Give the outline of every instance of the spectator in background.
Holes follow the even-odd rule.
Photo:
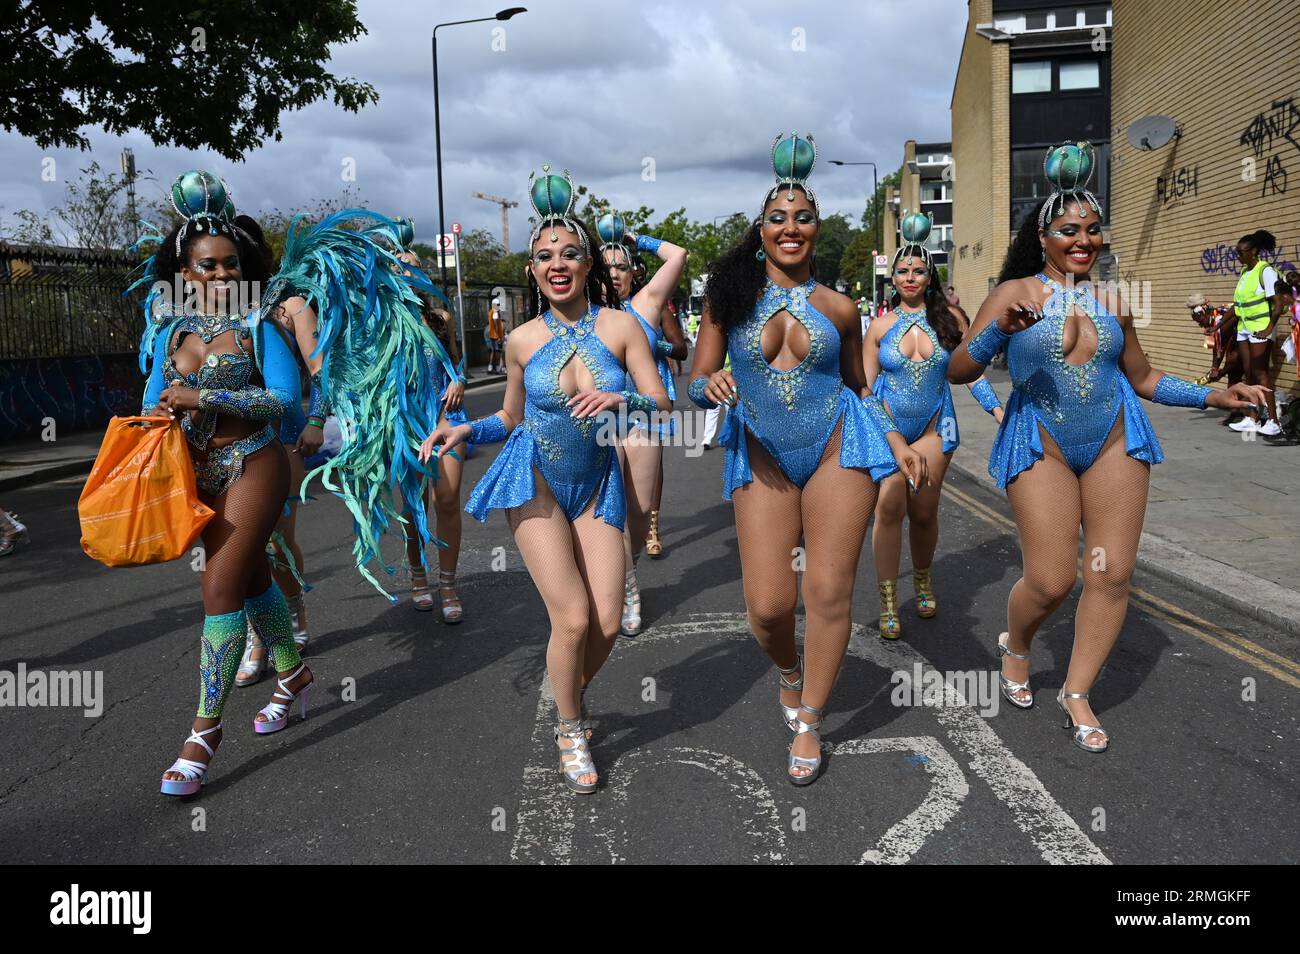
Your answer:
[[[1281,434],[1273,395],[1271,369],[1274,332],[1280,313],[1275,289],[1278,279],[1277,271],[1260,254],[1276,250],[1276,241],[1271,232],[1261,229],[1239,238],[1237,253],[1242,269],[1234,294],[1234,302],[1231,308],[1237,320],[1237,342],[1241,358],[1245,383],[1262,386],[1268,390],[1266,396],[1267,406],[1229,427],[1240,432],[1259,431],[1263,437]]]
[[[1200,378],[1197,383],[1204,384],[1219,380],[1226,374],[1230,386],[1242,380],[1242,368],[1236,342],[1237,323],[1235,318],[1221,309],[1210,306],[1204,294],[1194,293],[1185,301],[1192,319],[1201,329],[1205,337],[1204,346],[1212,352],[1212,366],[1210,372]],[[1240,417],[1231,413],[1223,420],[1225,425]]]
[[[960,299],[955,290],[955,286],[948,284],[945,289],[945,296],[950,306],[955,306],[960,307]]]
[[[493,299],[488,314],[488,318],[484,333],[485,341],[489,350],[488,374],[505,374],[504,355],[505,329],[500,312],[498,299]]]

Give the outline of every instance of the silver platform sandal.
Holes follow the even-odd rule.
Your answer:
[[[796,665],[787,669],[777,666],[780,675],[779,682],[779,690],[796,691],[802,691],[803,686],[802,657],[796,660]],[[788,728],[793,732],[797,732],[798,707],[788,707],[784,703],[780,703],[783,714],[783,720]],[[786,678],[795,672],[800,672],[800,677],[792,682]]]
[[[1073,717],[1065,704],[1065,699],[1079,699],[1087,701],[1089,697],[1089,693],[1068,693],[1062,688],[1057,698],[1058,704],[1064,712],[1066,717],[1064,726],[1067,731],[1072,730],[1072,739],[1075,745],[1088,752],[1099,753],[1107,750],[1109,742],[1109,735],[1098,725],[1089,725],[1075,722]],[[1099,734],[1103,739],[1098,743],[1089,743],[1086,738],[1093,733]]]
[[[1001,693],[1005,699],[1017,708],[1028,709],[1033,708],[1034,702],[1032,690],[1029,685],[1028,679],[1022,682],[1016,682],[1007,678],[1001,671],[1001,663],[1002,657],[1007,656],[1024,661],[1029,661],[1029,655],[1016,653],[1009,649],[1009,632],[1002,632],[999,637],[997,647],[997,653],[999,661],[999,680]],[[1030,692],[1030,697],[1028,701],[1024,701],[1016,697],[1017,692]]]
[[[234,682],[236,687],[247,687],[257,684],[266,672],[267,666],[267,655],[265,647],[251,622],[247,622],[246,647],[236,674]],[[252,659],[253,651],[261,649],[263,654],[260,659]]]
[[[594,763],[591,758],[584,729],[584,720],[580,718],[571,720],[559,718],[555,733],[555,740],[560,752],[560,772],[567,787],[576,794],[590,794],[596,791],[597,783],[583,784],[579,780],[583,775],[596,774]],[[568,747],[561,745],[561,739],[567,739],[573,744]]]
[[[820,731],[824,710],[801,704],[798,708],[817,717],[816,722],[808,723],[796,718],[795,738],[804,733],[812,734],[818,743],[819,749],[817,757],[813,758],[800,757],[793,754],[793,741],[791,745],[787,775],[792,785],[803,786],[811,784],[819,777],[823,761],[820,749]],[[810,768],[809,773],[801,776],[792,774],[795,768]]]

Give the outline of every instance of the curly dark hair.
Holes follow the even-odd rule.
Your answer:
[[[1262,251],[1273,251],[1276,247],[1276,241],[1274,235],[1266,230],[1261,229],[1241,237],[1238,244],[1247,244],[1257,252]]]
[[[937,271],[931,265],[930,280],[925,290],[924,301],[926,312],[926,320],[935,331],[943,348],[950,352],[956,349],[964,339],[960,323],[951,310],[942,286],[938,281]],[[891,294],[890,301],[891,307],[897,307],[902,299],[896,288]]]
[[[228,238],[235,245],[240,263],[241,281],[257,282],[264,288],[273,273],[271,252],[263,239],[260,245],[254,236],[262,236],[261,228],[249,216],[236,216],[239,227],[218,219],[186,220],[169,232],[150,261],[149,276],[154,281],[172,282],[180,273],[183,265],[189,265],[189,247],[202,236],[210,235],[212,227],[216,229],[216,234]],[[241,219],[252,223],[257,231],[250,231]],[[176,252],[178,234],[180,238],[180,256]]]
[[[1038,217],[1048,200],[1044,198],[1043,202],[1038,203],[1027,216],[1009,247],[996,283],[1001,284],[1008,281],[1035,275],[1040,272],[1044,264],[1043,249],[1039,237]]]
[[[765,264],[754,257],[762,247],[761,229],[763,220],[761,214],[742,235],[737,245],[721,256],[711,267],[705,293],[705,303],[712,321],[718,325],[724,333],[748,320],[766,282]],[[766,199],[763,208],[765,214],[770,199]],[[794,184],[793,188],[807,192],[800,186]],[[815,267],[811,267],[811,275],[815,278]]]
[[[618,308],[620,301],[602,255],[598,251],[600,242],[593,240],[594,231],[580,220],[575,220],[577,227],[585,238],[587,247],[590,251],[591,268],[588,275],[585,287],[589,301],[599,307]],[[541,292],[530,267],[526,269],[529,292],[525,304],[527,320],[536,317],[541,313],[538,309],[538,295],[546,296]]]

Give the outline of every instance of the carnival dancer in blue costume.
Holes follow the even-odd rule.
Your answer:
[[[362,563],[376,554],[379,533],[396,514],[375,488],[388,486],[389,470],[374,463],[399,458],[390,470],[399,484],[417,486],[423,474],[416,459],[417,429],[427,423],[421,414],[410,421],[397,410],[380,413],[376,407],[423,401],[427,387],[421,369],[409,363],[423,343],[413,332],[419,327],[409,286],[382,267],[383,255],[373,237],[342,225],[359,221],[378,231],[392,226],[391,221],[354,209],[307,229],[292,225],[280,271],[266,275],[266,261],[252,237],[234,222],[224,183],[207,172],[188,172],[173,182],[172,202],[183,221],[164,238],[137,285],[149,286],[140,367],[149,374],[142,408],[179,418],[194,460],[199,497],[217,513],[204,530],[205,565],[202,580],[205,619],[201,641],[199,710],[180,757],[163,776],[162,793],[187,796],[200,790],[222,731],[221,715],[245,647],[248,619],[260,635],[279,677],[271,702],[253,719],[256,733],[272,733],[287,727],[294,702],[304,718],[313,674],[300,660],[287,603],[273,579],[263,550],[290,491],[287,455],[277,436],[277,423],[301,396],[297,365],[286,334],[269,314],[296,290],[320,318],[320,337],[312,351],[324,354],[325,400],[343,409],[353,431],[326,477],[326,485],[342,497],[356,519],[358,567],[373,582]]]
[[[425,497],[426,509],[431,496],[436,519],[435,537],[445,544],[437,549],[439,567],[438,590],[441,618],[444,623],[455,626],[464,620],[464,608],[456,590],[456,576],[462,536],[461,490],[463,462],[459,455],[448,455],[433,462],[437,475]],[[455,424],[469,423],[463,405],[466,378],[445,298],[423,291],[420,296],[422,317],[441,345],[441,352],[429,347],[425,354],[427,369],[432,381],[430,392],[435,401],[425,412],[434,425],[445,421]],[[412,585],[412,604],[417,611],[426,612],[435,607],[423,543],[417,534],[409,533],[407,543],[407,556]],[[420,259],[410,248],[415,238],[413,218],[399,219],[401,250],[398,257],[409,267],[420,268]],[[449,374],[440,356],[445,352],[455,369]]]
[[[645,235],[629,235],[623,216],[608,212],[597,221],[597,230],[602,242],[600,250],[622,308],[637,319],[656,358],[659,377],[671,403],[676,397],[675,385],[668,358],[684,359],[689,352],[675,319],[668,326],[662,319],[664,308],[679,283],[687,262],[687,251],[677,245]],[[674,433],[672,420],[645,420],[634,418],[623,442],[625,487],[627,499],[627,524],[625,544],[627,559],[624,602],[621,630],[625,636],[637,636],[641,630],[641,599],[634,567],[652,530],[657,537],[657,510],[654,503],[662,473],[663,441]],[[639,284],[634,277],[636,263],[632,249],[655,253],[663,263],[651,280]]]
[[[950,359],[949,378],[954,384],[974,381],[997,352],[1005,348],[1013,387],[990,458],[989,472],[1007,493],[1019,531],[1023,570],[1008,599],[1008,629],[998,640],[1002,695],[1017,708],[1030,708],[1035,700],[1028,684],[1030,643],[1043,622],[1069,596],[1077,576],[1079,527],[1084,533],[1083,591],[1076,614],[1074,644],[1064,686],[1057,697],[1074,743],[1089,752],[1106,751],[1109,739],[1090,706],[1089,693],[1119,635],[1125,617],[1147,497],[1150,466],[1161,461],[1163,453],[1137,396],[1166,405],[1242,409],[1265,403],[1264,388],[1237,384],[1221,392],[1153,370],[1141,348],[1129,307],[1115,288],[1091,282],[1091,271],[1103,245],[1102,208],[1086,187],[1093,168],[1093,148],[1080,142],[1048,149],[1043,166],[1054,191],[1023,224],[1010,248],[998,284],[980,308],[966,338]]]
[[[901,554],[903,519],[907,517],[918,615],[929,619],[938,613],[930,569],[938,541],[940,501],[946,470],[960,439],[947,370],[950,352],[960,344],[969,321],[963,310],[947,301],[925,244],[932,222],[925,213],[904,215],[901,225],[903,243],[894,256],[891,269],[894,290],[890,301],[893,311],[870,323],[863,345],[868,384],[883,402],[907,443],[926,457],[931,483],[919,493],[909,494],[902,482],[886,482],[881,488],[873,525],[872,544],[880,594],[880,637],[895,640],[902,635],[897,603],[897,579]],[[970,386],[973,397],[1000,422],[1002,408],[989,382],[982,377]]]
[[[483,521],[493,509],[504,509],[517,545],[547,608],[551,629],[547,653],[548,675],[559,718],[556,734],[562,777],[571,791],[593,793],[599,780],[590,753],[582,694],[607,658],[618,635],[623,591],[625,496],[617,446],[620,435],[615,411],[654,413],[670,406],[645,335],[633,316],[617,308],[617,298],[588,228],[571,215],[576,194],[567,173],[556,176],[544,165],[542,175],[532,179],[530,196],[540,219],[530,238],[529,282],[537,297],[529,301],[530,319],[512,332],[506,344],[507,384],[502,411],[466,424],[441,423],[421,446],[421,459],[444,454],[468,439],[478,446],[504,440],[505,445],[472,492],[465,510]]]
[[[815,196],[806,181],[816,158],[812,138],[793,135],[774,141],[772,159],[778,182],[766,195],[762,212],[737,245],[711,268],[688,394],[699,407],[730,406],[721,442],[726,449],[723,497],[733,501],[749,623],[762,648],[781,671],[781,704],[785,725],[796,734],[790,749],[788,777],[796,786],[813,782],[821,769],[819,732],[825,707],[843,660],[850,634],[852,590],[860,551],[881,480],[909,480],[918,489],[927,483],[926,459],[908,446],[865,381],[860,319],[851,299],[815,282],[810,269],[820,221]],[[803,593],[806,617],[805,658],[801,663],[794,638],[798,586],[793,555],[802,540],[806,551]],[[733,370],[722,370],[728,354]]]

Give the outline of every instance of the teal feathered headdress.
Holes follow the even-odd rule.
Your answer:
[[[530,201],[536,213],[535,225],[530,236],[529,245],[530,251],[545,226],[550,225],[552,229],[551,237],[553,241],[558,237],[554,230],[556,223],[562,224],[567,231],[578,236],[585,251],[591,251],[584,231],[578,227],[572,212],[578,196],[568,170],[559,175],[550,172],[550,165],[543,165],[541,177],[531,172],[529,177],[530,185],[529,189]]]
[[[210,235],[224,234],[229,236],[234,230],[235,207],[224,180],[214,174],[201,170],[191,170],[177,176],[171,187],[170,197],[173,208],[185,221],[177,233],[175,251],[179,259],[185,238],[193,232],[206,230]]]
[[[1038,219],[1039,227],[1045,229],[1052,219],[1063,212],[1067,201],[1083,201],[1101,216],[1102,208],[1096,196],[1086,188],[1094,170],[1094,149],[1088,141],[1064,144],[1048,149],[1044,159],[1044,173],[1054,190],[1040,211]]]
[[[777,182],[765,197],[765,204],[776,196],[782,186],[787,187],[787,198],[793,198],[793,187],[797,185],[805,192],[819,215],[820,211],[816,196],[807,182],[816,161],[816,147],[811,133],[802,137],[792,131],[787,139],[782,133],[776,136],[771,147],[771,161]]]

